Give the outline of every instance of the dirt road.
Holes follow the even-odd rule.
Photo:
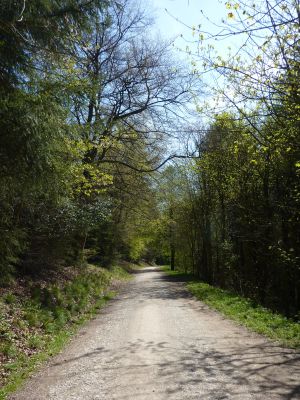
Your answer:
[[[148,268],[138,273],[136,277],[117,298],[110,302],[94,320],[81,330],[66,349],[30,380],[24,389],[10,398],[16,400],[116,400],[178,400],[265,399],[300,399],[300,367],[299,354],[291,350],[282,348],[224,318],[190,296],[180,282],[176,282],[154,268]]]

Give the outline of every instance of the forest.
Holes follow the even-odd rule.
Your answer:
[[[152,17],[143,6],[129,0],[44,0],[20,1],[0,0],[0,23],[0,284],[5,289],[16,279],[86,263],[97,264],[107,268],[121,260],[169,265],[174,269],[192,273],[204,282],[232,291],[292,318],[299,318],[300,286],[300,51],[299,43],[300,5],[298,0],[259,0],[252,4],[245,1],[227,2],[222,28],[215,33],[203,32],[200,25],[189,27],[198,50],[188,46],[180,50],[190,62],[178,57],[171,42],[157,39],[151,32]],[[239,46],[226,55],[219,53],[210,42],[237,37]]]

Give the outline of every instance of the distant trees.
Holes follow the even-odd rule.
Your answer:
[[[187,270],[192,272],[204,281],[224,288],[228,288],[244,296],[249,297],[264,305],[278,310],[289,316],[295,316],[299,309],[299,263],[300,259],[299,214],[299,174],[295,154],[287,148],[278,151],[261,146],[249,133],[247,125],[227,113],[216,117],[202,141],[199,158],[174,169],[173,175],[178,177],[173,181],[175,187],[170,188],[170,193],[176,193],[173,218],[175,230],[176,268]],[[168,210],[164,210],[161,219],[165,218]],[[269,129],[277,129],[270,124]]]

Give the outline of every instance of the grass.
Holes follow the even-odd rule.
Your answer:
[[[287,318],[279,313],[275,313],[257,304],[250,299],[244,298],[229,291],[218,288],[202,282],[198,280],[192,275],[183,273],[176,271],[171,271],[166,267],[161,268],[169,275],[186,282],[187,289],[197,298],[224,315],[246,327],[269,338],[278,342],[282,345],[292,348],[300,348],[300,324]]]
[[[20,296],[10,292],[0,297],[0,356],[2,388],[0,390],[0,400],[5,400],[8,394],[17,390],[20,386],[36,369],[39,365],[46,361],[49,357],[58,353],[66,344],[82,324],[89,320],[109,300],[117,293],[109,288],[118,286],[120,282],[130,279],[130,274],[122,268],[116,266],[110,270],[103,269],[95,266],[89,266],[87,268],[63,283],[49,284],[30,282],[30,291],[25,295]]]

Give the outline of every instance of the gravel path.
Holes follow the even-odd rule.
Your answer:
[[[104,308],[97,317],[83,328],[62,353],[55,357],[38,373],[34,376],[20,392],[9,398],[15,400],[152,400],[174,400],[273,399],[300,399],[300,355],[291,350],[282,348],[267,340],[226,319],[189,295],[182,284],[165,275],[154,268],[149,267],[136,274],[136,278],[123,289],[121,294]]]

